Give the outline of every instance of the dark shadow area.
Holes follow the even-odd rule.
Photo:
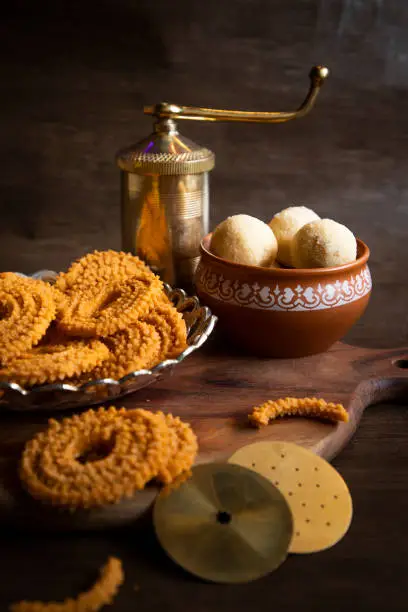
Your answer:
[[[65,63],[80,62],[81,66],[90,69],[114,70],[121,72],[131,70],[135,72],[135,78],[147,68],[155,70],[169,68],[170,64],[161,31],[163,26],[147,8],[150,3],[141,1],[133,3],[89,0],[81,2],[62,0],[55,2],[38,2],[34,4],[28,0],[20,0],[8,4],[3,11],[0,31],[3,50],[13,55],[13,61],[27,62],[27,50],[30,50],[29,64],[39,62],[43,71],[52,70],[59,71]]]

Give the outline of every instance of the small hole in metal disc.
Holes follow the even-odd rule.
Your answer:
[[[275,466],[271,466],[271,469],[274,470],[277,468]]]
[[[255,467],[257,465],[254,463],[252,463],[252,467]]]
[[[300,505],[302,505],[302,507],[306,507],[306,503],[304,502]]]
[[[327,521],[326,526],[331,526],[331,524],[332,523],[328,522]]]
[[[294,494],[292,492],[288,492],[288,495],[291,496]]]
[[[310,519],[307,518],[306,521],[306,523],[310,523]]]
[[[394,362],[394,365],[397,367],[401,369],[408,369],[408,358],[406,359],[400,359]]]
[[[316,486],[316,488],[320,488],[320,484],[317,483]]]
[[[338,495],[334,495],[334,499],[337,500],[338,499]]]
[[[322,503],[320,507],[323,509],[325,508],[325,505],[323,504]]]
[[[298,530],[295,535],[298,536],[300,536],[300,532]]]
[[[302,483],[298,483],[298,487],[302,487]]]
[[[275,481],[274,483],[276,486],[279,485],[279,481]]]
[[[228,512],[223,511],[219,511],[217,514],[217,518],[216,516],[218,523],[219,523],[223,525],[228,524],[231,522],[231,514]]]

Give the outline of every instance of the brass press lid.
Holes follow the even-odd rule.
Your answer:
[[[150,174],[171,175],[197,174],[209,171],[215,166],[215,156],[213,152],[180,135],[175,123],[172,119],[165,117],[158,120],[154,127],[154,132],[136,144],[119,151],[116,157],[117,163],[121,170],[142,175]]]

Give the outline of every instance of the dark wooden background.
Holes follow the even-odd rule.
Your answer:
[[[233,213],[246,212],[268,220],[274,212],[296,202],[344,223],[369,244],[375,289],[367,313],[347,339],[366,346],[392,347],[408,343],[408,204],[407,146],[408,142],[408,4],[402,0],[178,0],[173,2],[140,0],[10,1],[2,9],[0,28],[0,268],[31,272],[40,268],[63,268],[75,257],[95,248],[119,248],[119,176],[113,160],[116,150],[149,134],[152,121],[142,114],[142,105],[166,100],[184,104],[263,110],[284,110],[296,107],[306,92],[309,68],[315,63],[326,63],[332,72],[310,117],[287,125],[263,126],[182,123],[182,133],[216,151],[217,165],[211,176],[212,224]],[[141,562],[134,561],[127,537],[101,536],[28,540],[25,536],[4,535],[0,605],[16,596],[61,597],[86,584],[88,572],[112,550],[124,555],[128,565],[136,562],[133,578],[143,586],[132,600],[132,584],[117,609],[181,610],[194,600],[197,610],[232,610],[261,602],[287,609],[344,609],[348,607],[405,610],[408,499],[405,492],[408,439],[405,414],[397,406],[372,409],[356,439],[337,462],[353,490],[357,511],[350,535],[333,550],[318,556],[291,559],[276,575],[248,587],[198,586],[174,570],[156,563],[149,538],[135,535],[132,546],[145,552]]]
[[[60,268],[92,248],[120,247],[118,171],[113,161],[116,150],[149,134],[152,120],[142,114],[142,105],[167,100],[187,104],[262,110],[289,109],[298,105],[308,87],[308,71],[313,63],[326,63],[332,73],[312,114],[299,122],[274,126],[182,123],[183,133],[216,151],[217,165],[211,176],[213,225],[229,214],[246,211],[267,220],[278,210],[293,203],[302,204],[346,224],[371,246],[375,288],[372,303],[363,323],[353,329],[352,339],[369,345],[394,346],[408,338],[408,294],[403,284],[408,277],[407,141],[408,137],[408,4],[400,0],[217,0],[172,2],[140,0],[57,0],[53,2],[12,0],[3,10],[0,28],[1,93],[0,100],[1,167],[0,176],[0,266],[28,272],[45,267]],[[383,310],[383,318],[374,315]]]

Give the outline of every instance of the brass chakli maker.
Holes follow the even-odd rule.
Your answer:
[[[174,120],[222,121],[256,123],[280,123],[305,116],[312,108],[322,85],[329,73],[327,67],[315,66],[310,73],[310,88],[301,106],[293,112],[259,112],[215,109],[183,106],[167,103],[144,107],[144,113],[153,116],[155,120],[153,133],[136,144],[118,152],[116,158],[121,174],[122,249],[139,256],[169,285],[181,287],[191,287],[198,262],[200,242],[209,230],[209,172],[215,166],[215,154],[181,135]]]

